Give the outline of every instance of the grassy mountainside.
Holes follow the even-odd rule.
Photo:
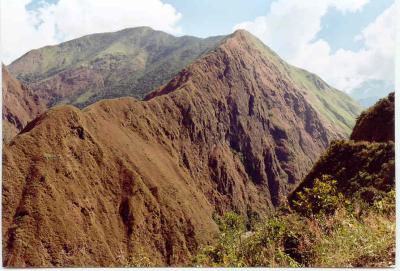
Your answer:
[[[358,119],[351,136],[351,140],[347,140],[333,142],[327,151],[314,166],[310,172],[288,198],[292,207],[296,207],[294,202],[300,200],[302,194],[307,190],[312,189],[317,180],[321,180],[325,174],[333,177],[336,181],[337,191],[341,193],[347,198],[360,197],[364,200],[372,202],[395,187],[395,164],[394,127],[394,93],[390,93],[388,97],[379,101],[373,106],[362,113]],[[320,206],[313,205],[313,211],[318,212]]]
[[[302,85],[314,95],[312,102],[318,111],[322,112],[327,119],[336,125],[342,127],[344,130],[349,131],[354,127],[354,116],[358,116],[361,111],[361,106],[345,93],[333,88],[328,85],[320,78],[316,75],[301,69],[294,68],[289,72],[297,82]]]
[[[331,144],[327,152],[323,155],[303,181],[291,195],[288,200],[292,203],[299,199],[299,192],[304,192],[304,190],[312,188],[316,179],[322,179],[324,175],[332,176],[336,181],[337,190],[342,193],[346,198],[357,197],[362,197],[366,200],[374,201],[378,197],[394,188],[395,171],[394,148],[394,142],[377,143],[346,141],[338,141]],[[318,213],[319,206],[313,206]]]
[[[132,96],[139,99],[155,88],[165,83],[189,63],[214,47],[221,41],[222,37],[214,37],[203,39],[188,36],[176,37],[160,31],[155,31],[148,27],[137,27],[123,30],[116,32],[89,35],[54,46],[48,46],[29,52],[13,62],[8,67],[11,73],[24,83],[33,88],[37,94],[47,100],[49,106],[60,104],[73,104],[81,107],[105,98],[113,98],[125,96]]]

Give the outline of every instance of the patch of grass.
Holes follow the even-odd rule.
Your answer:
[[[315,244],[314,250],[315,252],[314,266],[325,267],[365,267],[372,266],[383,258],[384,254],[390,250],[394,245],[395,239],[395,220],[394,216],[387,216],[373,212],[369,212],[364,216],[359,219],[345,213],[332,218],[339,222],[332,229],[332,233],[320,238]],[[389,261],[386,266],[390,265]]]
[[[58,160],[62,157],[61,156],[57,154],[45,153],[44,152],[43,157],[46,161]]]
[[[80,95],[77,97],[73,103],[74,104],[79,104],[84,103],[90,99],[95,93],[93,91],[89,90],[90,91],[85,91]]]

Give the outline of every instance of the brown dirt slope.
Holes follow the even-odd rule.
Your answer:
[[[2,65],[2,89],[3,107],[2,111],[3,129],[3,142],[7,143],[30,121],[45,110],[45,106],[38,96],[34,95],[31,91],[12,76],[4,65]]]
[[[351,135],[351,139],[356,140],[374,141],[379,142],[394,141],[394,122],[395,111],[394,106],[395,101],[394,91],[389,96],[379,101],[373,106],[367,110],[362,113],[358,118],[355,126]]]
[[[345,132],[330,122],[309,103],[313,95],[290,78],[280,66],[281,60],[273,56],[267,57],[254,38],[248,32],[238,31],[222,42],[218,48],[197,60],[181,72],[170,82],[143,101],[126,98],[100,101],[82,110],[69,106],[61,106],[50,110],[29,124],[4,150],[3,170],[3,257],[5,266],[116,266],[136,264],[148,257],[157,265],[185,265],[201,245],[211,241],[218,230],[212,217],[227,210],[234,210],[244,214],[250,211],[266,214],[277,205],[296,182],[301,179],[330,141],[344,136]]]

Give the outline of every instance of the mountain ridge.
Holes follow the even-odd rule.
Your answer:
[[[291,78],[292,69],[285,73],[285,67],[279,58],[270,57],[248,32],[239,31],[225,40],[216,48],[195,61],[145,101],[129,98],[119,98],[99,101],[82,109],[67,105],[52,108],[33,121],[4,149],[3,170],[3,246],[5,266],[105,266],[128,265],[142,255],[153,259],[156,265],[187,265],[199,247],[212,241],[219,229],[212,217],[231,210],[244,214],[256,213],[266,215],[277,206],[333,139],[345,137],[347,131],[328,119],[311,104],[310,100],[317,100],[316,89],[309,91]],[[321,90],[330,95],[330,88]],[[301,82],[308,83],[306,75]]]
[[[156,87],[166,82],[191,61],[215,45],[223,37],[219,36],[202,39],[190,36],[176,37],[161,31],[155,31],[148,27],[127,28],[120,31],[88,35],[53,46],[48,46],[30,51],[9,65],[10,71],[22,82],[29,85],[48,102],[49,106],[62,103],[71,103],[81,107],[101,99],[128,96],[139,98]]]
[[[337,190],[343,193],[346,197],[351,198],[360,197],[370,203],[376,200],[381,196],[379,193],[387,193],[394,188],[395,182],[395,148],[394,139],[395,129],[394,125],[395,119],[395,96],[393,92],[386,97],[381,99],[368,109],[364,110],[358,118],[355,126],[349,139],[332,142],[330,146],[324,154],[299,184],[294,191],[289,194],[289,201],[292,205],[299,197],[298,193],[303,191],[308,188],[313,187],[317,179],[322,179],[324,175],[328,175],[337,180]]]
[[[350,138],[351,139],[361,141],[359,140],[381,142],[394,141],[395,137],[395,121],[393,117],[395,114],[395,108],[394,104],[395,96],[393,91],[386,97],[381,99],[372,106],[367,110],[363,111],[361,115],[358,118]]]
[[[196,39],[196,43],[191,42],[182,52],[172,48],[179,48],[183,44],[171,46],[164,42],[167,50],[173,50],[162,57],[166,59],[161,67],[156,60],[155,71],[150,62],[150,70],[138,75],[130,68],[126,68],[127,60],[117,59],[127,53],[119,54],[116,46],[114,53],[109,54],[102,49],[95,49],[105,53],[92,64],[90,58],[82,63],[82,67],[74,64],[75,68],[67,69],[53,65],[56,73],[52,76],[47,76],[43,82],[30,81],[24,79],[32,69],[30,64],[24,72],[24,61],[27,57],[22,57],[9,65],[11,72],[34,90],[36,94],[46,100],[49,107],[56,104],[74,104],[81,108],[98,100],[106,98],[116,98],[126,96],[132,96],[140,99],[146,97],[150,91],[159,86],[167,83],[176,74],[201,55],[211,51],[229,37],[233,35],[212,37],[204,39],[186,36],[177,38],[161,31],[155,31],[148,27],[126,29],[116,32],[93,34],[57,45],[50,47],[55,49],[77,44],[89,49],[91,45],[90,38],[103,37],[107,40],[111,40],[112,44],[115,40],[114,36],[122,36],[116,41],[119,47],[132,49],[122,49],[127,51],[134,49],[136,45],[126,45],[123,41],[119,42],[120,39],[133,39],[140,43],[145,40],[144,35],[151,37],[152,41],[144,41],[151,47],[158,46],[159,41],[166,37],[177,42],[183,39]],[[280,68],[282,73],[296,81],[296,84],[301,85],[306,89],[314,92],[311,103],[331,121],[335,122],[349,133],[354,123],[347,111],[353,112],[350,114],[357,115],[362,109],[348,96],[332,88],[317,76],[306,71],[292,66],[280,59],[278,55],[256,38],[249,34],[248,38],[257,41],[253,44],[261,49],[271,61],[277,59],[276,67]],[[147,53],[134,54],[132,59],[140,74],[148,60],[144,59]],[[30,51],[33,53],[43,55],[43,60],[35,61],[36,65],[44,65],[47,58],[51,60],[51,56],[46,57],[45,53],[39,53],[46,48]],[[191,50],[191,56],[184,57],[180,60],[174,60],[174,54],[182,54]],[[201,50],[193,49],[201,40],[204,44]],[[118,71],[121,75],[114,75],[115,65],[121,66]],[[320,92],[325,89],[330,89],[323,96]],[[45,73],[39,71],[39,76],[46,76]],[[104,68],[107,63],[113,69]],[[141,85],[140,89],[134,89],[136,85]],[[344,118],[337,122],[339,116]],[[238,32],[246,33],[245,29]],[[109,45],[99,47],[109,48]],[[133,81],[127,85],[129,79]],[[63,59],[60,55],[57,59]],[[163,72],[166,66],[167,72]],[[65,48],[69,50],[77,50]]]

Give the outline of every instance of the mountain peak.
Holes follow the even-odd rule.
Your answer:
[[[253,36],[249,31],[242,29],[238,29],[234,31],[231,35],[232,36]]]
[[[254,47],[256,41],[261,42],[259,39],[252,34],[246,30],[240,29],[236,30],[231,34],[226,37],[225,42],[234,42],[229,44],[232,44],[230,45],[246,44],[252,47]],[[222,44],[224,43],[223,41]]]

